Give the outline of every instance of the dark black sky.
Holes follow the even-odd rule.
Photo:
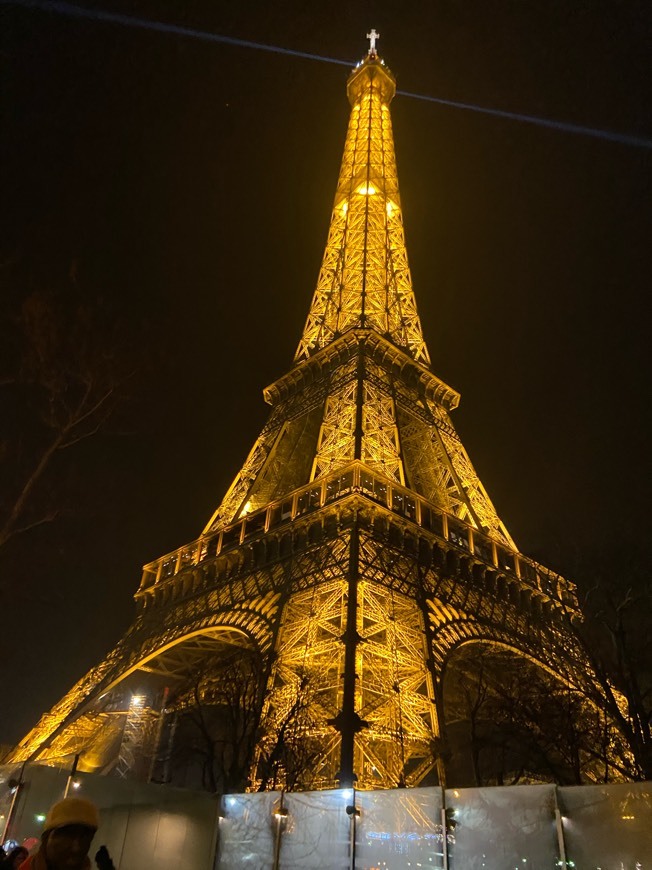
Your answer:
[[[64,282],[74,260],[80,286],[107,299],[124,323],[124,353],[139,360],[127,403],[105,434],[84,446],[74,458],[75,510],[24,541],[2,564],[9,595],[3,602],[0,742],[15,740],[109,649],[129,623],[142,564],[198,536],[267,418],[260,389],[289,368],[307,311],[321,260],[348,117],[344,67],[1,5],[4,120],[2,138],[2,261],[15,277],[17,291]],[[650,151],[397,97],[393,117],[407,240],[417,300],[435,372],[463,393],[454,420],[487,489],[519,546],[569,575],[575,561],[606,548],[646,548],[652,492],[649,317]],[[371,25],[381,32],[380,50],[403,90],[651,137],[650,3],[631,0],[434,0],[427,2],[216,2],[212,0],[104,0],[104,9],[357,62]]]

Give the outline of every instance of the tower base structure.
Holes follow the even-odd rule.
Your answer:
[[[465,644],[494,644],[511,649],[581,688],[581,678],[573,672],[572,638],[564,635],[562,615],[575,607],[573,589],[566,581],[516,552],[494,545],[488,538],[356,461],[212,536],[205,537],[146,567],[138,596],[139,616],[113,652],[69,693],[18,747],[13,760],[37,758],[43,762],[82,751],[80,769],[105,770],[126,754],[115,751],[133,730],[127,727],[134,696],[150,709],[149,743],[144,740],[131,765],[164,750],[152,744],[155,700],[165,688],[186,687],[206,657],[242,649],[256,650],[263,656],[266,688],[260,712],[267,740],[273,742],[302,690],[307,699],[300,724],[303,739],[319,743],[320,752],[302,778],[313,789],[355,785],[364,789],[446,781],[438,748],[443,740],[442,688],[446,664],[454,650]],[[254,766],[250,786],[259,785]]]

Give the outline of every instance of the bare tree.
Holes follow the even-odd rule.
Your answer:
[[[592,669],[591,695],[594,702],[617,728],[626,746],[626,756],[614,760],[619,765],[629,765],[631,779],[652,780],[652,577],[648,566],[623,561],[619,569],[611,575],[596,573],[584,596],[583,604],[584,620],[580,621],[567,614],[568,625]]]
[[[31,292],[18,303],[5,300],[0,315],[0,336],[3,345],[0,360],[0,473],[2,483],[0,501],[0,549],[16,537],[56,518],[61,509],[61,499],[49,493],[44,484],[58,457],[99,431],[115,409],[119,386],[127,377],[124,358],[119,356],[115,325],[103,322],[100,304],[82,292],[72,279],[64,290],[39,290]]]
[[[281,787],[287,792],[314,786],[315,767],[323,752],[322,742],[315,732],[312,711],[319,694],[321,682],[318,676],[307,671],[301,674],[290,704],[283,709],[268,708],[265,729],[258,760],[259,791]]]
[[[177,714],[178,722],[172,754],[173,764],[185,766],[199,764],[202,788],[218,794],[241,791],[247,787],[255,750],[260,734],[260,726],[266,679],[266,671],[262,657],[254,650],[242,648],[220,653],[203,661],[198,667],[191,680],[179,687],[169,706]]]
[[[300,677],[296,687],[285,687],[282,704],[277,697],[268,697],[269,666],[255,650],[243,648],[219,653],[203,661],[191,680],[178,688],[168,706],[176,715],[174,742],[166,766],[184,771],[185,783],[192,768],[199,771],[199,784],[206,790],[220,794],[240,791],[253,786],[259,790],[280,789],[291,791],[312,786],[318,759],[323,755],[323,742],[315,732],[312,711],[319,692],[319,679],[307,673]]]
[[[450,675],[446,701],[450,716],[458,725],[448,726],[457,755],[458,776],[465,766],[460,763],[460,754],[468,753],[474,783],[479,785],[542,781],[573,784],[631,778],[631,770],[613,725],[595,703],[575,687],[518,656],[503,650],[470,648],[469,652],[461,654]]]

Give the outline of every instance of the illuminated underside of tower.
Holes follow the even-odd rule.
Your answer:
[[[460,645],[473,642],[500,644],[573,681],[574,655],[560,613],[576,607],[574,586],[519,553],[476,473],[450,420],[460,396],[431,372],[408,267],[389,106],[396,90],[393,76],[373,50],[349,76],[347,91],[352,108],[325,253],[306,323],[291,370],[264,391],[272,412],[249,456],[199,539],[144,567],[135,622],[113,651],[46,714],[15,751],[14,759],[52,759],[83,750],[81,769],[134,771],[138,747],[155,742],[161,711],[147,715],[126,689],[150,674],[171,685],[183,679],[209,655],[241,646],[259,650],[267,664],[263,716],[266,740],[272,740],[307,685],[311,687],[301,724],[303,736],[320,747],[308,784],[316,788],[355,783],[362,788],[416,785],[435,773],[443,782],[443,763],[437,751],[444,715],[441,686],[447,660]],[[256,759],[252,759],[253,786],[257,781]]]

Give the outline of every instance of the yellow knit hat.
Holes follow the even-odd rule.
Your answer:
[[[91,802],[83,798],[73,797],[68,797],[53,805],[50,809],[46,817],[43,828],[43,833],[69,825],[83,825],[96,831],[99,826],[99,813],[97,807]]]

